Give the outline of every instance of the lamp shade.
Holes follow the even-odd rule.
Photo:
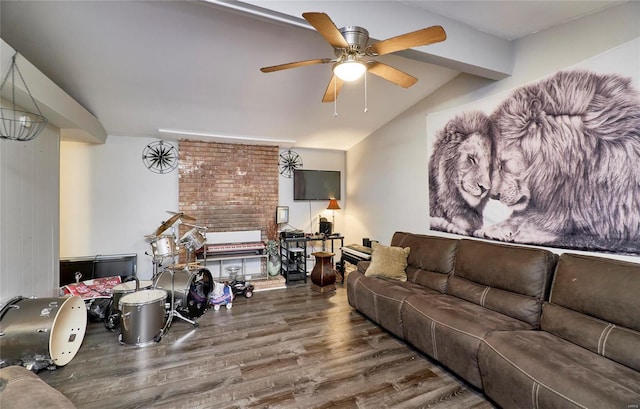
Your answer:
[[[339,210],[341,209],[336,199],[330,199],[329,205],[328,205],[327,209],[330,210]]]

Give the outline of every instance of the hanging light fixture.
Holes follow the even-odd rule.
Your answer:
[[[8,109],[0,106],[0,138],[18,141],[29,141],[35,138],[45,127],[48,121],[42,114],[23,77],[16,63],[17,52],[13,55],[11,64],[7,73],[4,77],[0,86],[0,95],[10,75],[11,77],[11,98]],[[15,97],[15,75],[16,71],[23,84],[37,112],[37,113],[17,109]]]
[[[349,54],[344,61],[338,62],[334,64],[333,71],[336,76],[344,81],[353,81],[358,79],[364,74],[366,70],[366,65],[362,62],[357,60],[355,56]]]

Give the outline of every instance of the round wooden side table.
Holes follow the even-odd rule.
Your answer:
[[[324,251],[312,253],[312,254],[316,259],[315,265],[311,273],[312,289],[318,292],[323,293],[337,290],[335,286],[336,276],[336,272],[334,269],[331,261],[334,253]]]

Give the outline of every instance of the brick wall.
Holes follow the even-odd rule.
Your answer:
[[[191,224],[206,226],[210,232],[253,230],[262,230],[262,240],[276,239],[275,213],[278,202],[278,163],[279,155],[278,148],[274,146],[231,144],[184,140],[179,140],[179,210],[198,219]],[[191,228],[180,225],[180,237]]]

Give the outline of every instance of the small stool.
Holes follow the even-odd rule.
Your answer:
[[[316,262],[311,274],[311,278],[312,284],[311,288],[315,291],[322,293],[328,292],[336,290],[335,284],[336,278],[336,272],[333,268],[331,260],[334,255],[334,253],[324,251],[311,254],[316,257]]]

